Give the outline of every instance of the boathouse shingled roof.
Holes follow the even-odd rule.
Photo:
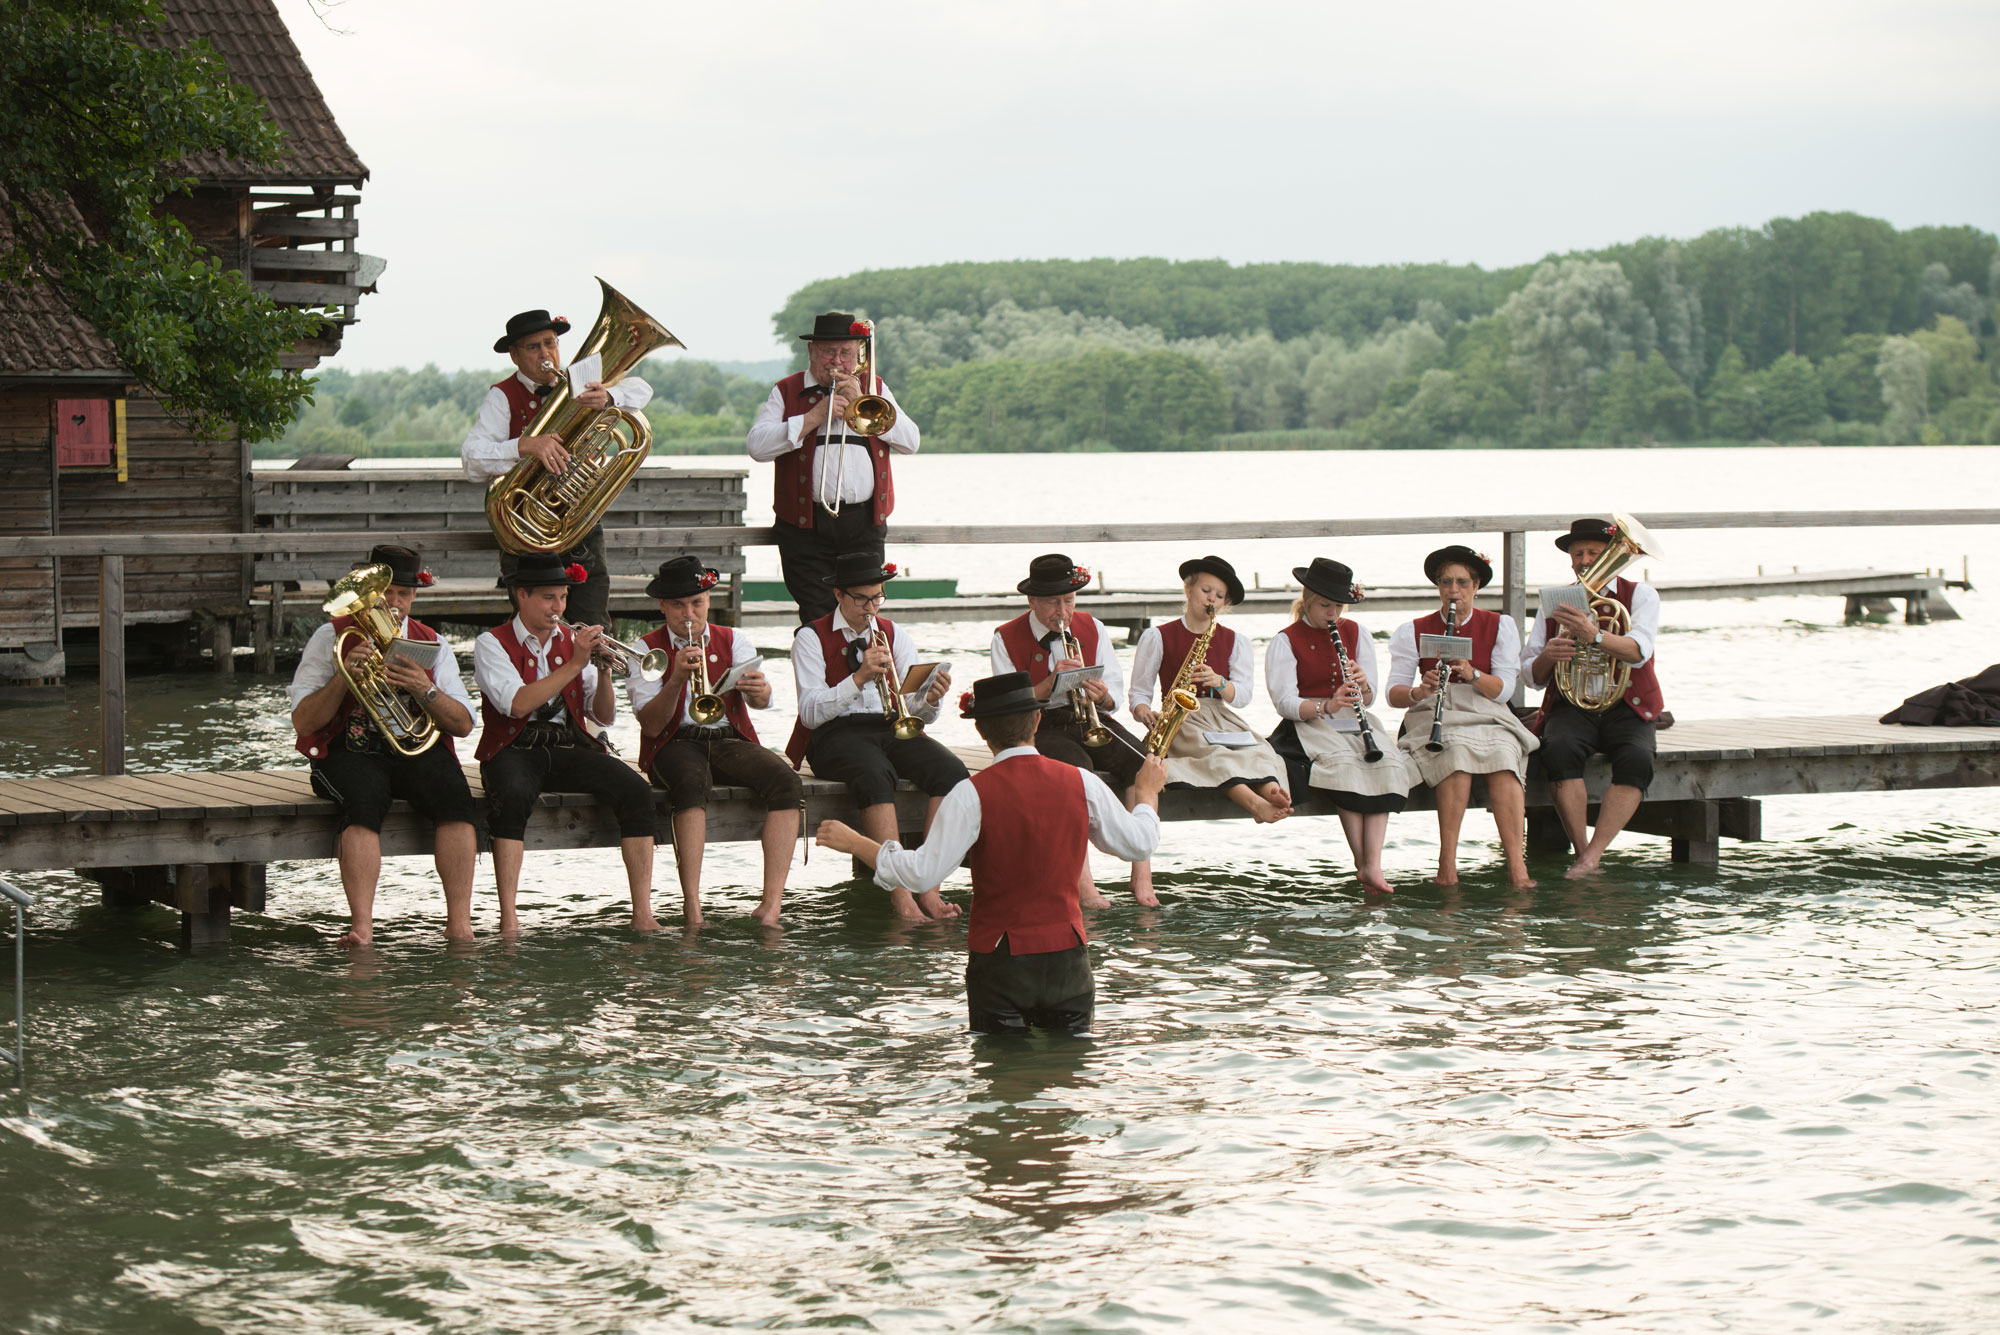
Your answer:
[[[204,37],[226,61],[234,81],[252,89],[265,99],[272,119],[285,131],[288,153],[272,167],[254,167],[218,153],[203,153],[183,163],[185,172],[211,184],[360,183],[369,172],[343,135],[272,0],[162,0],[162,32],[175,44]]]
[[[0,283],[0,377],[64,377],[111,378],[123,375],[116,351],[91,323],[75,311],[61,290],[42,282]],[[85,223],[72,202],[64,195],[51,203],[63,222],[83,229]],[[0,190],[0,251],[11,245],[14,234],[4,190]]]

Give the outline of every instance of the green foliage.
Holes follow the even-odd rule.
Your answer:
[[[898,398],[923,427],[926,448],[951,451],[1059,451],[1096,448],[1136,451],[1203,449],[1228,422],[1228,394],[1219,373],[1186,354],[1162,351],[1134,354],[1106,348],[1071,359],[1040,363],[988,360],[916,372]]]
[[[1928,410],[1937,412],[1953,399],[1992,391],[1993,382],[1985,364],[1980,361],[1980,347],[1963,322],[1949,315],[1940,315],[1931,329],[1915,331],[1909,338],[1927,354]]]
[[[1586,437],[1607,444],[1653,443],[1659,439],[1684,440],[1693,434],[1696,417],[1696,399],[1693,391],[1678,377],[1662,353],[1654,349],[1642,363],[1630,350],[1621,352],[1609,371],[1596,383],[1597,408]]]
[[[299,376],[278,373],[278,356],[324,323],[315,313],[282,309],[251,290],[240,272],[222,268],[161,205],[193,183],[175,165],[196,154],[216,150],[244,162],[271,165],[283,155],[282,138],[256,95],[230,81],[225,64],[204,41],[183,48],[160,45],[158,6],[150,0],[42,0],[0,8],[0,202],[8,227],[0,234],[0,281],[47,281],[107,338],[135,379],[160,395],[169,411],[205,435],[222,436],[235,429],[253,441],[277,434],[311,392]]]
[[[1876,367],[1883,337],[1869,334],[1855,334],[1844,339],[1839,349],[1822,360],[1816,369],[1828,413],[1837,422],[1878,423],[1886,410]]]
[[[1589,420],[1595,380],[1626,352],[1645,359],[1653,352],[1657,325],[1650,311],[1635,298],[1630,281],[1616,262],[1572,260],[1540,265],[1528,284],[1513,294],[1499,312],[1507,322],[1515,367],[1528,384],[1532,413],[1572,432]]]
[[[1826,416],[1826,400],[1814,367],[1808,359],[1788,353],[1757,374],[1755,384],[1760,429],[1764,434],[1781,441],[1803,440]]]
[[[1751,440],[1759,434],[1757,392],[1750,380],[1741,351],[1732,344],[1726,346],[1711,378],[1702,402],[1702,417],[1705,430],[1712,436],[1725,439]]]
[[[1893,336],[1884,340],[1878,354],[1877,373],[1886,410],[1881,427],[1883,444],[1904,445],[1920,443],[1928,414],[1928,356],[1923,347],[1908,337]]]

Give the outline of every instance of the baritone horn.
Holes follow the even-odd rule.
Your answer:
[[[440,733],[432,717],[408,693],[386,680],[386,655],[402,629],[398,617],[382,603],[382,594],[392,581],[391,567],[376,563],[350,572],[335,583],[322,609],[334,617],[348,617],[354,624],[342,629],[334,643],[335,663],[349,690],[387,742],[396,752],[407,757],[422,754],[438,741]],[[353,639],[366,640],[375,652],[359,669],[350,668],[345,657]]]
[[[567,374],[559,374],[555,387],[521,433],[522,437],[556,435],[571,458],[561,474],[550,473],[538,460],[526,456],[492,484],[486,496],[486,514],[502,550],[513,555],[561,552],[575,547],[593,529],[648,456],[652,440],[651,426],[641,413],[609,406],[594,410],[582,408],[574,400]],[[601,355],[600,385],[616,385],[647,355],[663,347],[683,347],[682,341],[599,277],[604,300],[577,356]]]
[[[1629,514],[1611,512],[1611,529],[1604,551],[1577,580],[1589,597],[1589,612],[1604,634],[1625,636],[1630,634],[1631,618],[1627,608],[1606,592],[1619,572],[1636,557],[1662,558],[1660,542]],[[1613,658],[1601,645],[1578,643],[1574,656],[1555,665],[1554,686],[1573,705],[1588,712],[1603,713],[1619,703],[1628,689],[1633,665]]]

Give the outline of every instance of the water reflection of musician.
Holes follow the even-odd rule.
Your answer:
[[[1186,668],[1186,685],[1198,697],[1199,707],[1178,730],[1165,757],[1170,783],[1200,788],[1219,788],[1261,824],[1277,821],[1292,813],[1292,799],[1282,780],[1284,763],[1266,741],[1256,737],[1236,709],[1248,706],[1252,693],[1254,653],[1250,639],[1215,623],[1223,607],[1242,602],[1245,591],[1231,564],[1212,555],[1183,562],[1178,572],[1183,581],[1185,608],[1181,617],[1146,629],[1136,644],[1131,692],[1133,718],[1150,729],[1159,716],[1152,706],[1156,688],[1164,701]],[[1201,660],[1189,662],[1204,632],[1213,630]],[[1210,734],[1236,734],[1230,741],[1248,740],[1245,746],[1208,740]]]
[[[1509,708],[1519,662],[1519,632],[1512,618],[1474,607],[1475,594],[1492,579],[1492,566],[1483,555],[1461,544],[1435,550],[1424,559],[1425,576],[1437,587],[1441,610],[1400,626],[1392,633],[1389,704],[1406,710],[1397,741],[1435,792],[1440,836],[1438,885],[1457,884],[1456,846],[1474,775],[1485,775],[1489,800],[1513,886],[1533,887],[1524,859],[1526,757],[1539,744]],[[1420,636],[1445,634],[1444,609],[1455,609],[1454,635],[1472,640],[1471,655],[1440,667],[1438,659],[1420,656]],[[1442,716],[1441,751],[1430,751],[1439,691],[1448,685]]]
[[[1099,746],[1085,743],[1093,724],[1088,712],[1069,705],[1046,710],[1035,740],[1041,754],[1101,774],[1131,802],[1129,789],[1143,758],[1138,739],[1115,720],[1124,684],[1109,630],[1100,621],[1076,608],[1076,592],[1089,586],[1090,573],[1059,553],[1036,557],[1017,589],[1027,597],[1028,611],[995,629],[989,651],[993,676],[1024,670],[1034,684],[1037,697],[1046,702],[1055,683],[1055,672],[1093,666],[1102,669],[1103,677],[1082,687],[1096,713],[1095,727],[1102,729]],[[1156,906],[1149,861],[1132,866],[1131,889],[1136,902]],[[1097,890],[1086,861],[1078,891],[1085,908],[1104,907],[1108,902]]]
[[[797,685],[797,723],[785,751],[795,768],[809,759],[815,776],[847,784],[859,808],[862,831],[877,843],[893,839],[897,831],[894,797],[898,778],[907,779],[929,796],[924,824],[927,830],[944,796],[968,776],[963,761],[921,731],[900,738],[889,716],[891,699],[916,663],[916,647],[907,632],[875,614],[897,569],[869,552],[839,556],[827,583],[837,596],[837,607],[797,630],[791,656]],[[892,890],[892,907],[902,918],[957,917],[959,908],[942,900],[934,885],[918,899],[905,889]],[[920,722],[934,721],[950,681],[949,667],[939,664],[908,716]]]
[[[1344,612],[1364,596],[1347,564],[1316,557],[1309,566],[1292,570],[1303,589],[1293,608],[1294,621],[1273,638],[1266,652],[1265,672],[1274,707],[1284,720],[1271,736],[1272,745],[1294,771],[1294,792],[1301,780],[1326,795],[1337,811],[1355,862],[1357,878],[1366,891],[1392,892],[1380,863],[1389,813],[1403,810],[1409,790],[1422,781],[1415,768],[1372,713],[1367,720],[1378,756],[1369,761],[1357,709],[1373,705],[1378,691],[1377,654],[1367,628]]]
[[[523,457],[534,458],[552,473],[560,474],[570,459],[558,435],[521,436],[559,380],[559,336],[569,332],[570,322],[543,309],[519,313],[508,320],[505,333],[494,343],[494,352],[509,355],[517,370],[489,388],[461,447],[462,470],[469,479],[486,484],[506,473]],[[569,600],[569,620],[608,627],[609,571],[605,561],[603,528],[600,522],[563,560],[584,566],[589,578]],[[593,381],[573,400],[583,408],[595,410],[608,406],[640,412],[653,396],[648,382],[629,374],[610,388]],[[521,558],[503,553],[500,559],[502,583]]]
[[[1530,686],[1545,687],[1540,717],[1541,765],[1549,780],[1552,800],[1578,856],[1566,875],[1574,877],[1595,872],[1606,849],[1636,811],[1653,776],[1657,721],[1664,708],[1653,659],[1660,614],[1660,598],[1652,587],[1620,576],[1604,589],[1604,596],[1624,605],[1630,617],[1629,635],[1610,634],[1585,610],[1565,605],[1555,606],[1552,616],[1538,618],[1521,661]],[[1597,645],[1615,661],[1633,665],[1627,691],[1609,710],[1594,713],[1577,707],[1552,685],[1557,665],[1573,658],[1580,642]],[[1601,517],[1574,520],[1568,533],[1554,539],[1580,578],[1602,554],[1616,530]],[[1601,751],[1609,757],[1613,775],[1602,800],[1596,830],[1589,833],[1584,772],[1590,757]]]
[[[775,532],[784,579],[804,624],[835,609],[827,580],[839,555],[853,551],[871,555],[879,563],[885,555],[886,521],[895,504],[890,454],[915,454],[920,446],[920,429],[897,404],[895,423],[877,436],[863,436],[844,426],[844,414],[857,397],[870,392],[896,403],[886,384],[862,385],[856,371],[869,328],[843,311],[817,315],[812,332],[798,336],[807,343],[808,368],[779,380],[753,419],[745,445],[752,460],[774,463]]]
[[[584,571],[548,556],[525,555],[507,581],[516,617],[477,638],[474,648],[475,677],[481,692],[482,733],[476,753],[488,802],[488,819],[503,935],[519,932],[516,901],[525,848],[525,824],[543,790],[588,792],[613,809],[620,831],[620,850],[628,881],[634,930],[657,929],[651,905],[651,877],[656,823],[650,783],[584,728],[586,718],[606,727],[616,719],[616,694],[610,673],[591,661],[605,643],[601,628],[586,624],[573,633],[562,621],[570,589],[583,581]]]
[[[1032,1027],[1081,1032],[1089,1028],[1094,1008],[1094,985],[1077,891],[1078,874],[1090,844],[1115,857],[1136,861],[1151,856],[1159,836],[1157,803],[1167,772],[1158,759],[1146,760],[1134,782],[1139,806],[1130,812],[1097,775],[1039,754],[1033,745],[1042,707],[1025,672],[981,679],[962,701],[963,717],[970,718],[995,758],[989,766],[951,790],[920,847],[907,850],[893,840],[878,841],[833,820],[820,824],[816,841],[876,867],[878,885],[933,888],[970,856],[973,889],[966,976],[969,1024],[976,1033],[1018,1033]]]
[[[405,756],[390,746],[349,689],[335,662],[335,642],[352,621],[342,616],[317,629],[307,643],[288,691],[299,751],[309,759],[314,790],[339,804],[338,864],[351,919],[342,945],[365,946],[372,942],[373,908],[381,863],[380,827],[392,800],[402,797],[434,823],[434,862],[446,899],[446,937],[471,939],[470,896],[476,853],[475,806],[450,739],[468,735],[472,728],[471,704],[450,648],[433,629],[409,616],[419,588],[432,581],[417,552],[403,546],[379,545],[360,566],[386,565],[391,573],[381,604],[402,620],[401,637],[440,646],[429,671],[395,655],[384,665],[384,677],[429,716],[442,737],[417,756]],[[351,639],[346,656],[351,673],[375,653],[365,636]]]
[[[706,811],[713,781],[747,787],[763,802],[766,813],[762,837],[764,864],[762,899],[753,917],[765,926],[776,924],[799,824],[802,786],[798,775],[782,757],[760,744],[748,710],[769,708],[773,689],[761,670],[750,668],[720,698],[725,713],[707,723],[696,717],[695,677],[704,672],[709,691],[732,669],[758,657],[747,635],[708,622],[709,600],[719,573],[687,555],[663,562],[645,592],[657,601],[664,625],[642,638],[645,646],[672,654],[672,668],[663,679],[649,682],[636,671],[627,680],[630,703],[642,731],[640,766],[667,793],[686,921],[691,925],[701,922],[699,888],[707,826]]]

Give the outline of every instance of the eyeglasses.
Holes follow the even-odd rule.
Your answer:
[[[865,609],[870,609],[880,606],[885,600],[886,595],[881,593],[866,598],[844,591],[839,591],[839,596]]]

